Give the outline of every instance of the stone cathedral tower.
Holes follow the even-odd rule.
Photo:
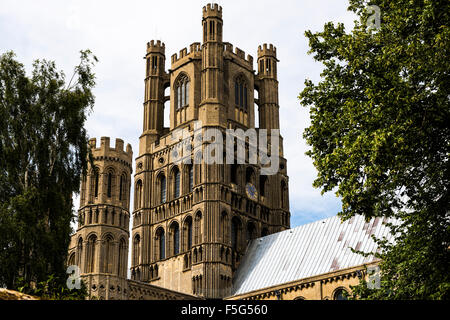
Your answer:
[[[191,135],[189,143],[194,144],[195,131],[214,129],[225,135],[227,129],[255,129],[256,105],[258,109],[259,129],[279,129],[279,114],[276,48],[272,45],[261,45],[257,51],[257,73],[253,68],[253,58],[237,47],[234,51],[232,44],[223,41],[222,7],[209,4],[203,8],[202,29],[203,41],[194,43],[171,56],[171,69],[165,70],[165,45],[159,41],[152,41],[147,44],[143,124],[143,130],[140,139],[134,182],[134,205],[131,241],[132,258],[131,263],[131,279],[177,291],[209,298],[220,298],[230,295],[233,275],[245,252],[248,240],[281,231],[290,227],[287,168],[280,137],[279,169],[274,175],[261,175],[261,165],[257,163],[221,163],[207,164],[203,161],[190,163],[175,161],[179,139],[172,134],[182,128]],[[209,141],[204,141],[190,152],[181,154],[182,159],[194,159],[208,145]],[[164,109],[166,101],[170,101],[170,128],[164,128]],[[87,229],[82,244],[89,246]],[[116,210],[127,213],[126,208],[118,204]],[[122,165],[130,172],[129,163],[125,160]],[[203,124],[200,129],[195,127],[197,120]],[[83,212],[94,210],[90,205]],[[249,149],[248,142],[242,141]],[[123,235],[127,240],[125,228]]]
[[[81,182],[80,205],[78,213],[78,227],[76,233],[72,236],[70,244],[68,265],[77,265],[80,269],[81,277],[88,287],[89,295],[109,299],[124,299],[128,298],[127,287],[129,227],[130,216],[129,211],[130,189],[133,153],[129,143],[124,151],[124,142],[120,139],[116,139],[114,148],[110,147],[110,139],[102,136],[100,146],[96,146],[95,137],[88,142],[93,155],[94,167],[88,165],[87,175],[83,177]]]

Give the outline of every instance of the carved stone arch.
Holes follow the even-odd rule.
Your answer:
[[[109,232],[102,234],[101,243],[101,249],[100,247],[102,259],[101,260],[103,263],[101,267],[101,272],[110,274],[114,272],[114,268],[113,270],[114,265],[115,247],[115,238],[113,234]]]
[[[232,76],[233,82],[241,80],[245,82],[248,86],[250,84],[250,80],[247,76],[243,71],[238,71]]]
[[[167,200],[167,184],[168,186],[166,173],[164,169],[160,169],[155,175],[156,179],[156,185],[157,185],[155,194],[156,194],[157,199],[156,197],[157,202],[155,203],[159,203],[161,204],[166,202]]]
[[[194,248],[193,253],[193,259],[194,263],[197,263],[198,257],[197,252],[197,248]]]
[[[99,237],[96,231],[91,231],[86,235],[85,239],[86,237],[86,241],[93,236],[95,236],[97,239],[98,241]]]
[[[104,174],[110,172],[116,173],[114,172],[116,172],[116,168],[113,166],[115,165],[109,164],[106,166],[105,166],[102,173]]]
[[[118,191],[118,197],[119,201],[126,201],[128,197],[128,184],[127,173],[124,171],[123,170],[120,174],[119,178]]]
[[[246,75],[242,72],[237,72],[233,77],[233,91],[234,103],[235,107],[239,108],[241,111],[248,112],[249,108],[249,98],[250,86],[250,82]]]
[[[118,241],[118,247],[117,270],[117,274],[122,277],[126,277],[127,273],[127,269],[126,268],[127,264],[128,252],[128,246],[127,239],[123,236],[121,236]]]
[[[183,183],[182,181],[183,189],[183,194],[187,194],[191,192],[192,192],[194,185],[194,167],[193,163],[183,163],[181,168],[183,176]]]
[[[136,182],[135,185],[135,209],[139,209],[142,208],[143,202],[143,184],[142,179],[139,178]]]
[[[203,234],[202,226],[203,214],[201,210],[199,209],[195,212],[194,217],[194,242],[195,244],[199,244],[202,242]]]
[[[106,193],[107,198],[112,198],[113,196],[114,190],[116,186],[116,170],[113,165],[109,165],[104,168],[102,173],[103,185],[105,187]]]
[[[191,81],[191,79],[188,73],[184,71],[180,71],[176,78],[175,78],[173,82],[174,86],[177,85],[179,81],[184,79],[185,78],[189,81]]]
[[[91,169],[89,173],[89,196],[88,198],[90,203],[94,202],[94,199],[98,197],[99,193],[100,181],[100,167],[96,165],[91,168]]]
[[[193,220],[192,215],[188,214],[189,215],[186,215],[182,221],[182,229],[183,233],[182,238],[182,246],[183,250],[187,251],[191,249],[192,248],[193,240]]]
[[[108,238],[106,237],[110,237],[113,241],[115,241],[115,237],[113,233],[111,232],[106,232],[102,234],[101,240],[104,241]]]
[[[86,272],[89,273],[97,272],[97,269],[96,271],[98,260],[97,262],[98,242],[98,236],[96,232],[91,232],[86,237],[87,241],[86,252]]]
[[[175,199],[179,197],[180,197],[181,193],[181,169],[179,165],[172,165],[169,170],[169,186],[171,199]]]
[[[68,258],[67,262],[67,266],[76,265],[76,251],[72,251],[74,252],[71,252]]]
[[[137,233],[133,235],[133,250],[132,265],[135,266],[139,265],[140,263],[140,258],[141,242],[141,238],[139,233]]]
[[[169,229],[168,227],[169,232],[168,243],[169,251],[169,255],[176,255],[180,253],[180,224],[178,220],[174,219],[169,224]]]
[[[164,260],[166,257],[166,235],[165,228],[161,225],[159,225],[155,230],[154,236],[155,242],[155,246],[154,250],[155,254],[155,260]]]
[[[191,80],[189,76],[185,71],[181,71],[175,79],[173,83],[174,98],[175,106],[175,110],[178,111],[185,107],[189,105],[189,101],[191,88],[190,84]]]
[[[351,294],[350,293],[348,289],[342,286],[335,288],[331,296],[333,300],[345,300],[349,299],[346,297]]]

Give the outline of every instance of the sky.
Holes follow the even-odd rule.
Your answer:
[[[110,136],[112,145],[117,137],[132,145],[135,158],[138,152],[138,138],[142,131],[143,104],[146,43],[153,39],[164,41],[166,48],[166,70],[170,68],[170,56],[193,43],[202,41],[202,8],[209,2],[172,0],[158,1],[36,1],[0,0],[0,54],[12,49],[30,74],[33,59],[46,59],[55,61],[58,68],[64,71],[68,79],[72,76],[74,66],[79,63],[79,50],[89,49],[100,59],[95,68],[97,84],[93,92],[96,97],[95,106],[86,123],[87,131],[90,137]],[[223,7],[223,39],[253,56],[255,70],[258,45],[270,43],[277,47],[280,114],[280,124],[288,170],[291,219],[291,228],[335,215],[341,210],[341,202],[332,192],[321,195],[320,189],[315,189],[312,185],[317,173],[310,158],[304,154],[310,148],[303,138],[304,129],[309,126],[309,109],[300,105],[297,97],[303,88],[305,79],[310,79],[317,84],[323,67],[308,54],[308,42],[304,34],[305,30],[320,31],[327,21],[343,22],[349,31],[356,17],[347,11],[348,1],[325,0],[267,1],[226,0],[217,3]],[[75,198],[76,209],[80,200]],[[168,121],[168,111],[165,117]]]

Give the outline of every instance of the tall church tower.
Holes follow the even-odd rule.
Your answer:
[[[165,45],[159,41],[147,43],[143,126],[136,165],[133,220],[131,244],[132,248],[131,278],[177,291],[209,298],[222,298],[230,295],[233,276],[250,240],[290,228],[287,167],[283,155],[282,138],[278,136],[281,148],[272,157],[278,156],[279,168],[271,175],[263,174],[259,156],[255,164],[246,155],[243,162],[234,151],[230,159],[234,161],[225,163],[226,137],[230,130],[247,132],[251,129],[258,133],[263,129],[279,129],[279,114],[276,47],[265,44],[258,48],[258,73],[253,68],[253,57],[223,40],[222,7],[209,3],[202,11],[202,43],[195,42],[171,56],[171,68],[165,71]],[[207,162],[204,156],[212,142],[223,147],[223,154],[215,152],[213,156],[224,161]],[[243,145],[247,154],[252,146],[247,136],[233,139],[234,146]],[[164,104],[170,100],[170,128],[164,128]],[[255,128],[256,107],[258,108],[260,128]],[[192,147],[180,150],[180,141]],[[216,140],[207,140],[212,129]],[[177,133],[182,131],[187,137],[182,139]],[[170,88],[170,95],[165,95],[166,88]],[[259,96],[255,100],[255,90]]]
[[[96,146],[95,137],[88,142],[92,153],[94,166],[88,165],[87,175],[82,178],[81,184],[80,205],[78,213],[78,227],[76,233],[72,235],[69,256],[68,265],[78,265],[81,277],[88,287],[89,296],[101,299],[127,299],[127,286],[129,227],[130,216],[129,211],[131,172],[132,174],[132,150],[129,143],[124,151],[124,141],[116,138],[115,148],[110,147],[110,139],[102,136],[100,146]]]

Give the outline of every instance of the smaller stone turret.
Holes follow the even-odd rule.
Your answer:
[[[130,214],[129,209],[133,152],[129,143],[124,151],[124,142],[120,139],[116,139],[114,148],[110,146],[110,138],[102,136],[100,146],[97,147],[95,138],[89,140],[89,145],[93,158],[93,167],[89,162],[86,176],[82,177],[80,201],[80,207],[78,211],[78,225],[77,232],[72,236],[69,251],[68,265],[77,265],[82,278],[88,286],[89,295],[108,299],[125,297],[126,292],[121,291],[120,288],[126,288],[129,229]]]
[[[280,129],[279,120],[278,88],[277,73],[277,65],[276,48],[271,44],[264,44],[258,47],[258,61],[257,59],[258,67],[258,72],[254,86],[258,88],[259,95],[259,99],[258,103],[259,107],[259,124],[261,129]]]

